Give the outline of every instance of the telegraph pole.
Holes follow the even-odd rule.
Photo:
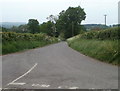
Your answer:
[[[106,25],[106,21],[107,15],[103,15],[105,16],[105,27]]]
[[[120,28],[120,0],[118,3],[118,25]]]
[[[74,35],[74,24],[72,20],[72,38]]]

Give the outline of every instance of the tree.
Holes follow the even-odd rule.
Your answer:
[[[0,32],[7,32],[11,29],[3,28],[5,27],[0,27]]]
[[[18,32],[23,33],[29,33],[30,31],[29,32],[29,27],[26,23],[25,25],[20,25],[18,28]]]
[[[45,33],[50,36],[54,36],[54,32],[53,27],[54,24],[50,21],[46,22],[44,22],[44,23],[40,25],[40,32]]]
[[[53,36],[56,37],[58,37],[58,32],[56,30],[56,26],[55,25],[58,19],[58,17],[53,15],[51,15],[48,17],[46,18],[51,22],[53,26],[52,27],[53,31],[51,32],[53,32]]]
[[[35,19],[29,19],[28,24],[27,24],[29,28],[31,34],[32,32],[33,34],[36,33],[40,32],[39,27],[39,22]]]
[[[49,15],[51,16],[47,17],[48,20],[55,24],[58,19],[58,17],[53,15]]]
[[[84,8],[83,10],[80,6],[76,7],[70,7],[65,11],[60,12],[59,14],[59,18],[56,23],[57,31],[60,33],[58,34],[63,33],[64,33],[65,38],[68,38],[76,35],[80,33],[80,26],[83,19],[84,21],[86,17],[86,13],[84,12]]]

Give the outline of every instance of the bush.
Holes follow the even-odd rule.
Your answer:
[[[45,45],[58,42],[58,39],[53,37],[51,37],[45,34],[41,33],[37,34],[23,33],[6,32],[2,32],[4,33],[0,33],[0,36],[2,36],[2,53],[5,54],[15,52],[22,50],[29,49],[33,49],[33,48],[45,46]]]
[[[120,32],[120,27],[116,27],[114,28],[110,28],[105,30],[97,31],[93,31],[87,32],[83,34],[78,35],[69,39],[68,38],[68,42],[69,46],[78,51],[84,54],[100,60],[105,62],[114,64],[119,65],[120,65],[120,53],[119,49],[120,49],[119,45],[118,45],[120,41],[120,35],[119,30]]]
[[[80,37],[86,39],[98,39],[103,40],[108,39],[113,40],[120,39],[120,37],[118,31],[120,31],[120,27],[114,27],[116,28],[111,28],[104,30],[97,31],[93,31],[87,32],[81,35]]]
[[[4,33],[0,33],[1,36],[2,34],[2,41],[3,43],[11,41],[42,41],[40,40],[44,41],[48,41],[53,42],[54,41],[58,41],[58,39],[56,38],[54,38],[42,33],[36,34],[25,33],[21,33],[7,32],[2,32]]]

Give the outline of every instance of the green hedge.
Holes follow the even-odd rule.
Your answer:
[[[113,40],[120,39],[120,33],[119,35],[120,27],[113,27],[115,28],[111,28],[104,30],[96,31],[92,31],[84,33],[85,34],[80,35],[81,38],[88,39],[98,39],[103,40],[108,39]]]
[[[0,38],[3,38],[1,39],[0,40],[3,40],[1,41],[3,42],[0,41],[0,46],[1,44],[0,49],[0,55],[3,54],[13,53],[16,52],[29,49],[33,49],[34,48],[46,46],[46,45],[58,42],[58,39],[54,37],[51,37],[45,34],[41,33],[37,34],[23,33],[6,32],[1,33],[3,32],[0,33]]]
[[[54,41],[58,41],[58,39],[56,38],[54,38],[42,33],[36,34],[25,33],[21,33],[7,32],[2,32],[4,33],[0,33],[0,37],[2,34],[2,43],[8,42],[11,41],[42,41],[40,40],[44,41],[48,41],[53,42]]]

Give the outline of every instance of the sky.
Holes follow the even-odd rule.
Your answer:
[[[25,22],[27,23],[29,19],[36,19],[41,23],[46,22],[47,20],[46,18],[50,15],[59,15],[59,13],[63,10],[69,9],[68,8],[69,6],[73,7],[77,7],[79,5],[83,8],[86,13],[86,17],[85,21],[82,21],[82,24],[104,24],[105,19],[104,18],[105,13],[107,16],[107,25],[117,24],[118,22],[118,3],[120,0],[0,0],[0,22]]]

